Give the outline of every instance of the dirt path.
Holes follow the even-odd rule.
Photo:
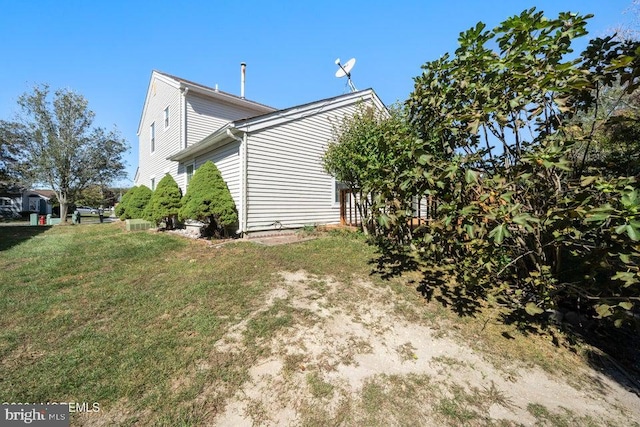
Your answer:
[[[211,420],[211,424],[225,426],[256,425],[492,425],[632,425],[640,419],[640,398],[594,370],[576,372],[576,376],[588,375],[588,384],[573,386],[540,370],[506,364],[499,368],[446,334],[419,322],[411,321],[394,306],[391,290],[377,288],[367,281],[357,281],[349,285],[300,272],[281,272],[282,281],[272,289],[267,305],[252,316],[266,313],[276,305],[282,308],[277,316],[289,316],[289,325],[273,338],[259,344],[265,348],[264,356],[250,371],[250,379],[227,403],[223,412]],[[218,345],[218,351],[241,353],[249,317],[228,332]]]

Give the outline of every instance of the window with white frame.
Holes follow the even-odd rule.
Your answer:
[[[188,187],[189,184],[193,176],[194,172],[194,164],[193,164],[186,165],[186,169],[185,167],[186,173],[186,186]]]
[[[341,182],[334,179],[333,182],[333,204],[337,206],[340,202],[340,194],[341,190],[345,190],[349,189],[349,187]]]
[[[150,149],[151,153],[154,153],[155,151],[155,122],[153,122],[150,126]]]
[[[169,126],[169,106],[167,106],[164,110],[164,127],[166,130]]]
[[[152,177],[150,180],[150,187],[152,191],[155,190],[155,177]]]
[[[9,198],[3,197],[1,197],[0,200],[0,206],[12,206],[13,202],[13,200]]]

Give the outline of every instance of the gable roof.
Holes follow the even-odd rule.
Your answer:
[[[386,110],[385,106],[372,88],[358,91],[295,106],[289,108],[234,121],[228,123],[200,141],[167,158],[172,161],[180,161],[188,159],[221,145],[221,143],[236,137],[233,131],[246,132],[252,132],[303,118],[312,114],[330,110],[358,102],[370,100],[381,110]]]
[[[248,107],[260,111],[268,112],[277,110],[275,108],[253,101],[207,86],[179,77],[156,70],[152,71],[144,104],[138,127],[137,134],[140,135],[142,123],[145,116],[154,78],[157,79],[179,90],[187,89],[205,97],[244,107]]]

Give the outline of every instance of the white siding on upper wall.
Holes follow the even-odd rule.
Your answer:
[[[333,179],[322,168],[322,157],[328,143],[332,137],[332,124],[339,124],[344,116],[353,114],[357,108],[355,103],[350,105],[319,113],[253,133],[249,136],[247,144],[247,232],[262,231],[279,228],[297,228],[309,225],[339,223],[340,218],[339,206],[333,202]]]
[[[238,210],[240,205],[240,167],[239,150],[240,146],[239,142],[235,141],[216,149],[210,153],[196,158],[195,163],[196,174],[198,168],[207,161],[212,161],[219,170],[228,187]]]
[[[214,102],[199,96],[189,93],[187,96],[187,146],[191,145],[203,139],[228,122],[255,116],[264,112],[264,111],[259,112],[250,108],[242,107],[218,100]]]
[[[176,178],[179,165],[166,159],[180,150],[181,115],[180,110],[180,90],[160,79],[153,78],[148,95],[145,113],[141,120],[139,140],[139,167],[136,184],[151,187],[151,178],[155,177],[156,186],[165,173],[170,173]],[[151,154],[150,139],[150,128],[152,123],[155,123],[155,151]],[[169,106],[169,126],[165,129],[164,122],[164,111]]]

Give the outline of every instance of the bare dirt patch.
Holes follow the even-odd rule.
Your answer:
[[[260,357],[249,371],[248,379],[209,423],[215,425],[446,425],[501,423],[505,425],[561,424],[634,425],[634,420],[640,420],[640,399],[600,373],[577,368],[576,375],[588,375],[594,385],[574,388],[561,378],[551,376],[540,369],[507,364],[501,369],[477,352],[410,316],[411,320],[396,309],[393,294],[388,288],[378,287],[367,281],[354,279],[349,283],[341,283],[329,277],[318,277],[300,271],[281,272],[266,301],[265,306],[237,324],[218,342],[217,351],[241,354],[251,335],[251,343],[261,347]],[[266,323],[282,322],[277,333],[262,339],[250,330],[250,325],[259,320]]]

